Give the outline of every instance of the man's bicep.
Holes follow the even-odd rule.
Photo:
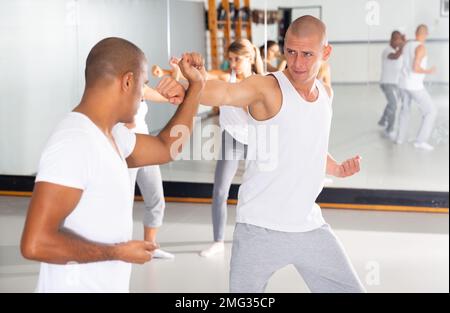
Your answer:
[[[261,77],[252,76],[241,82],[236,84],[229,84],[228,89],[228,100],[226,104],[241,107],[247,107],[258,102],[262,102],[263,98],[263,93],[260,89],[261,85],[259,81]]]
[[[83,190],[47,182],[36,182],[28,212],[27,224],[31,231],[58,231],[65,218],[70,215],[78,204],[82,196]]]
[[[152,136],[150,135],[136,134],[136,143],[133,151],[126,160],[129,168],[134,168],[151,165],[162,164],[169,162],[171,160],[170,155],[170,150],[162,140],[158,137]]]

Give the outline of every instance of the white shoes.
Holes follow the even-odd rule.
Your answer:
[[[422,149],[428,151],[433,151],[434,149],[435,148],[431,145],[425,142],[420,142],[422,143],[415,142],[414,145],[414,147],[418,149]]]
[[[155,249],[153,253],[153,258],[160,259],[174,259],[175,257],[174,255],[170,253],[160,249]]]
[[[200,256],[205,257],[210,257],[224,252],[225,248],[224,242],[214,242],[210,247],[200,252]]]

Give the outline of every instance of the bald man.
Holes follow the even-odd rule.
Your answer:
[[[414,143],[414,147],[420,149],[431,151],[435,148],[427,142],[430,137],[433,130],[435,121],[437,116],[437,109],[430,95],[424,85],[424,80],[426,75],[435,73],[436,67],[427,68],[428,64],[428,54],[425,45],[426,40],[428,36],[428,27],[422,24],[417,27],[416,32],[416,40],[410,41],[406,44],[403,50],[404,59],[399,84],[402,95],[402,106],[399,117],[399,129],[396,141],[397,144],[403,144],[408,136],[410,114],[412,101],[416,102],[422,114],[422,122],[418,133]]]
[[[80,104],[62,120],[52,134],[41,157],[33,195],[29,207],[20,249],[25,258],[41,262],[37,292],[128,292],[132,263],[141,264],[151,260],[153,251],[158,247],[153,243],[145,241],[132,241],[132,215],[133,195],[131,191],[128,167],[133,168],[169,162],[175,157],[172,145],[179,137],[171,137],[170,132],[173,126],[182,125],[192,130],[193,118],[197,112],[199,95],[204,85],[204,77],[193,67],[189,65],[189,55],[181,63],[181,69],[191,84],[186,94],[181,86],[174,82],[161,81],[158,91],[166,93],[169,102],[181,104],[173,118],[157,137],[135,134],[119,123],[132,123],[137,110],[144,95],[144,87],[147,82],[147,61],[143,52],[132,43],[120,38],[107,38],[94,45],[87,58],[85,73],[86,85]]]
[[[285,53],[289,69],[266,76],[253,76],[237,84],[208,80],[201,97],[201,103],[214,106],[227,105],[249,108],[249,159],[239,194],[237,213],[237,222],[234,233],[230,273],[230,292],[263,292],[272,274],[288,264],[293,264],[301,274],[312,292],[360,292],[364,290],[342,246],[327,223],[323,219],[320,208],[315,202],[323,186],[325,174],[340,177],[352,176],[360,170],[359,155],[339,165],[328,153],[328,144],[331,121],[333,90],[319,82],[316,78],[322,63],[328,60],[333,48],[327,43],[325,24],[311,16],[303,16],[292,23],[285,38]],[[268,159],[257,151],[267,146],[265,133],[274,131],[275,139],[268,144],[274,146]]]

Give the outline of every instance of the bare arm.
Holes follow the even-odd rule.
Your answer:
[[[327,155],[326,174],[329,175],[342,178],[352,176],[360,171],[360,165],[361,157],[357,156],[346,161],[340,164],[329,154]]]
[[[144,87],[144,100],[146,100],[159,103],[169,102],[169,100],[168,99],[164,97],[154,89],[146,85]]]
[[[262,90],[265,83],[266,77],[258,76],[254,75],[238,83],[231,83],[215,80],[208,81],[200,98],[200,102],[205,105],[214,106],[231,105],[229,106],[245,107],[264,102],[264,94]]]
[[[173,94],[173,97],[172,97],[168,99],[160,94],[158,91],[146,85],[144,87],[144,100],[146,100],[158,103],[169,103],[173,104],[178,105],[183,101],[185,94],[185,90],[184,88],[180,83],[178,87],[178,92]],[[125,126],[130,129],[134,129],[136,126],[136,122],[131,122],[133,123],[126,123]]]
[[[402,56],[403,52],[403,45],[399,47],[395,53],[391,53],[388,55],[388,59],[395,60],[399,59]]]
[[[172,161],[181,150],[182,144],[174,149],[176,144],[185,142],[192,131],[194,118],[196,116],[199,104],[200,94],[205,84],[204,78],[199,71],[189,64],[193,61],[188,57],[183,57],[186,59],[181,62],[181,67],[184,76],[188,78],[190,83],[183,102],[178,108],[175,114],[169,122],[157,136],[144,135],[136,134],[136,145],[134,151],[127,159],[127,163],[130,168],[139,167],[156,164],[163,164]],[[174,85],[179,83],[172,79],[162,80],[157,89],[163,94],[170,96]]]
[[[414,72],[415,72],[419,74],[432,74],[435,72],[435,68],[425,69],[421,67],[421,64],[423,59],[426,55],[426,50],[424,45],[421,45],[416,48],[413,68]]]
[[[60,227],[64,220],[74,209],[80,200],[83,191],[78,189],[63,186],[44,182],[38,182],[35,187],[28,211],[21,242],[21,252],[25,258],[48,263],[63,264],[70,262],[84,263],[111,260],[118,260],[135,263],[143,263],[149,261],[156,246],[150,242],[138,241],[133,241],[111,245],[93,242]]]

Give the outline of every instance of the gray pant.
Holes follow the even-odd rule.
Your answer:
[[[130,179],[132,186],[133,196],[135,187],[136,180],[144,200],[145,207],[143,223],[145,227],[154,228],[159,228],[162,224],[164,214],[165,204],[161,174],[160,169],[158,165],[153,165],[135,169],[129,169]]]
[[[222,136],[222,142],[220,159],[217,162],[215,173],[213,193],[212,216],[214,241],[223,241],[225,236],[224,232],[227,219],[227,202],[232,181],[238,169],[240,160],[245,160],[248,146],[234,139],[227,131],[223,131]]]
[[[387,104],[385,108],[382,116],[378,124],[382,125],[387,124],[386,129],[387,132],[393,132],[395,124],[397,107],[397,103],[400,99],[400,93],[397,85],[393,84],[381,84],[380,86],[387,100]]]
[[[414,100],[417,104],[422,114],[422,122],[416,141],[419,143],[427,142],[431,135],[437,115],[437,109],[426,89],[418,90],[409,90],[401,89],[403,102],[399,118],[399,126],[398,141],[403,142],[406,138],[408,130],[412,101]]]
[[[294,265],[312,292],[331,293],[335,292],[340,293],[346,292],[353,293],[360,293],[365,291],[342,246],[327,223],[320,228],[312,231],[300,233],[279,232],[247,224],[238,223],[235,227],[230,270],[230,293],[260,293],[264,291],[271,276],[278,270],[290,264]]]

